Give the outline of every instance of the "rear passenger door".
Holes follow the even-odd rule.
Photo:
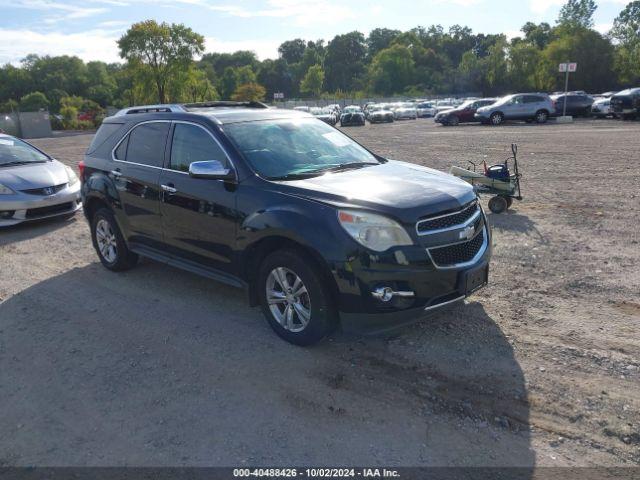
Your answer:
[[[197,161],[218,160],[226,167],[233,170],[233,166],[214,134],[206,126],[189,122],[173,122],[167,165],[160,176],[162,224],[166,246],[172,254],[196,268],[205,267],[228,273],[233,273],[233,255],[236,237],[236,185],[222,180],[197,178],[191,177],[188,172],[190,163]]]
[[[166,121],[151,121],[138,124],[122,139],[113,151],[114,168],[110,173],[118,191],[123,214],[120,219],[125,231],[125,235],[130,242],[158,248],[162,246],[162,232],[160,214],[159,180],[165,156],[165,149],[171,123]]]

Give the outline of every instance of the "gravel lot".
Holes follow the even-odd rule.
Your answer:
[[[142,261],[136,269],[119,275],[103,269],[91,247],[88,228],[81,213],[74,219],[14,227],[0,233],[0,465],[151,465],[539,465],[637,465],[640,461],[640,235],[638,224],[640,185],[640,123],[600,120],[570,124],[439,127],[431,119],[347,129],[348,133],[381,154],[446,170],[452,164],[465,165],[467,159],[497,163],[508,155],[510,142],[518,142],[525,199],[506,214],[490,216],[495,244],[490,285],[466,302],[389,336],[361,338],[337,334],[317,347],[304,349],[288,345],[273,334],[257,309],[248,308],[242,292],[151,261]],[[86,134],[33,141],[66,163],[76,165],[92,137]]]

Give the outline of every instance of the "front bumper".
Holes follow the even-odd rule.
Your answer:
[[[67,187],[52,195],[45,196],[28,194],[19,192],[11,195],[3,195],[0,199],[0,227],[10,226],[29,221],[39,220],[73,213],[82,208],[80,192],[80,182],[77,182],[74,186]]]
[[[470,260],[453,265],[437,266],[429,251],[420,245],[405,247],[380,255],[356,258],[334,270],[334,276],[338,289],[341,321],[344,332],[375,333],[400,327],[419,320],[439,309],[460,301],[484,286],[488,280],[489,263],[491,255],[491,234],[489,226],[484,223],[482,232],[484,240],[479,250]],[[371,293],[381,287],[387,287],[391,290],[399,292],[413,292],[412,296],[398,296],[387,302],[381,301]],[[471,272],[476,272],[484,276],[483,281],[470,290],[467,278]]]

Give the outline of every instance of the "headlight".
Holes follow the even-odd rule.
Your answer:
[[[338,220],[342,227],[360,244],[372,250],[382,252],[394,246],[408,245],[412,245],[413,242],[403,227],[393,220],[383,216],[367,212],[348,210],[340,210],[338,213]]]
[[[15,194],[15,192],[13,190],[6,186],[2,184],[0,184],[0,195],[8,195]]]
[[[71,186],[77,183],[79,180],[76,174],[73,169],[68,166],[65,166],[66,171],[69,179],[68,185]]]

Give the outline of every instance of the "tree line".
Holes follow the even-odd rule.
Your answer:
[[[603,35],[595,30],[593,17],[597,7],[594,0],[567,0],[554,24],[526,22],[518,37],[507,39],[506,35],[474,33],[469,27],[455,25],[446,30],[442,26],[418,27],[405,31],[377,27],[366,36],[357,31],[337,35],[329,41],[287,40],[280,45],[278,58],[260,61],[254,52],[204,53],[204,37],[184,25],[161,23],[150,20],[134,24],[117,42],[122,63],[84,62],[77,57],[28,55],[18,67],[8,64],[0,68],[0,111],[47,108],[72,123],[77,112],[98,111],[110,105],[119,107],[147,103],[188,102],[223,99],[244,100],[266,100],[279,91],[287,98],[393,95],[420,96],[477,92],[487,97],[518,91],[550,91],[563,89],[563,77],[557,72],[558,64],[568,60],[579,64],[578,71],[571,77],[571,88],[596,92],[640,85],[640,0],[630,2],[618,15],[610,31]]]

